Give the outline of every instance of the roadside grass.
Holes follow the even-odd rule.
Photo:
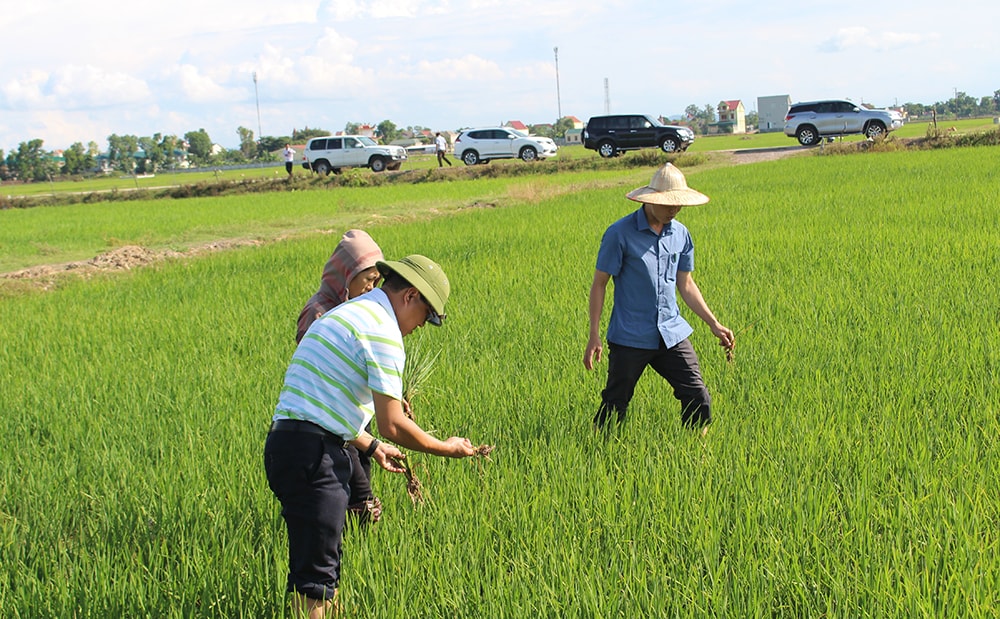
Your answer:
[[[153,176],[140,178],[115,174],[104,177],[37,183],[8,183],[0,186],[0,197],[29,196],[35,197],[64,194],[82,194],[96,192],[129,192],[138,190],[151,191],[164,188],[213,183],[239,183],[255,181],[283,181],[286,177],[283,165],[268,164],[232,170],[211,169],[191,172],[161,172]],[[733,135],[698,136],[688,152],[695,153],[763,148],[795,147],[798,142],[779,131],[775,132]],[[991,119],[976,118],[939,122],[939,131],[947,132],[953,128],[958,135],[992,130],[996,128]],[[427,171],[437,169],[436,155],[412,154],[403,165],[402,172]],[[599,158],[596,152],[587,150],[578,144],[561,146],[558,154],[551,162]],[[899,138],[913,138],[926,136],[930,121],[922,119],[908,123],[892,134]],[[312,178],[313,174],[296,163],[293,173],[297,179]],[[839,142],[852,143],[864,141],[864,136],[844,136],[836,138]],[[489,164],[498,166],[520,165],[519,160],[497,160]],[[450,154],[454,169],[467,167]],[[368,170],[358,169],[347,174],[374,175]]]
[[[730,365],[704,326],[687,311],[717,421],[704,440],[682,429],[668,385],[650,375],[641,380],[624,429],[595,435],[589,424],[605,378],[606,360],[591,374],[582,369],[588,290],[598,242],[607,224],[636,208],[610,179],[566,178],[567,189],[483,178],[449,196],[457,202],[483,201],[443,216],[362,220],[389,257],[421,252],[441,262],[453,283],[445,327],[419,329],[407,345],[441,353],[413,408],[420,423],[440,436],[462,435],[498,446],[488,462],[452,461],[411,454],[432,501],[414,508],[399,477],[376,472],[373,485],[385,504],[385,517],[368,534],[348,533],[341,596],[351,617],[484,617],[995,617],[1000,587],[1000,366],[997,209],[997,148],[975,148],[828,158],[810,157],[689,172],[688,181],[713,201],[680,213],[698,245],[696,279],[716,315],[742,335]],[[0,298],[0,451],[0,616],[283,617],[286,548],[279,508],[266,486],[260,461],[264,435],[294,342],[295,316],[316,287],[334,236],[306,234],[267,244],[85,280],[70,280],[54,292]],[[278,206],[314,198],[295,193],[269,203],[286,218],[307,217],[311,207]],[[384,187],[360,189],[346,201],[373,208],[386,194]],[[417,204],[432,199],[419,184],[399,191],[396,201]],[[150,213],[147,227],[163,237],[181,234]],[[238,218],[245,204],[219,199],[208,203]],[[628,188],[648,181],[648,169],[622,180]],[[532,192],[487,206],[505,192]],[[130,215],[145,221],[146,207]]]

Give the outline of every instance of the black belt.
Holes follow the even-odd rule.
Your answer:
[[[319,435],[339,445],[344,445],[344,440],[340,437],[311,422],[307,421],[291,419],[282,419],[273,421],[270,427],[270,432],[295,432]]]

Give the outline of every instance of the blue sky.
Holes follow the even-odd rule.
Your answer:
[[[338,131],[348,122],[377,123],[388,118],[400,127],[416,125],[443,130],[520,120],[528,124],[554,122],[560,113],[586,119],[605,110],[605,78],[610,111],[678,115],[690,104],[715,106],[721,100],[741,99],[748,110],[756,109],[756,97],[788,94],[792,99],[843,98],[880,105],[941,102],[962,91],[978,99],[1000,89],[1000,46],[995,32],[1000,10],[996,0],[960,0],[947,4],[918,0],[902,3],[875,3],[859,0],[751,3],[722,0],[700,3],[659,0],[276,0],[137,2],[110,0],[97,4],[63,0],[8,3],[0,13],[3,50],[0,65],[0,149],[10,153],[20,142],[39,137],[50,150],[92,140],[105,150],[108,134],[177,134],[204,128],[214,141],[228,148],[237,147],[239,125],[265,135],[287,135],[306,126]]]

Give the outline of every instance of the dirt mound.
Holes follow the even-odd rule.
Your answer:
[[[98,270],[129,270],[134,267],[151,263],[159,259],[157,253],[141,246],[131,245],[117,248],[101,254],[84,263]]]
[[[250,245],[261,245],[261,241],[249,239],[233,239],[231,240],[219,240],[193,247],[181,252],[168,249],[156,250],[136,245],[121,246],[102,253],[88,260],[50,265],[42,265],[8,273],[0,273],[0,279],[17,280],[25,280],[44,289],[52,288],[60,277],[71,275],[87,278],[95,274],[125,271],[144,266],[169,258],[183,258]]]

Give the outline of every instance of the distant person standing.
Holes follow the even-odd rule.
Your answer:
[[[443,167],[442,161],[452,167],[451,161],[447,159],[446,155],[447,149],[447,142],[440,132],[437,131],[435,141],[436,153],[439,167]]]
[[[294,160],[296,152],[290,145],[286,143],[283,153],[284,157],[286,171],[290,179],[293,174],[293,170]]]

